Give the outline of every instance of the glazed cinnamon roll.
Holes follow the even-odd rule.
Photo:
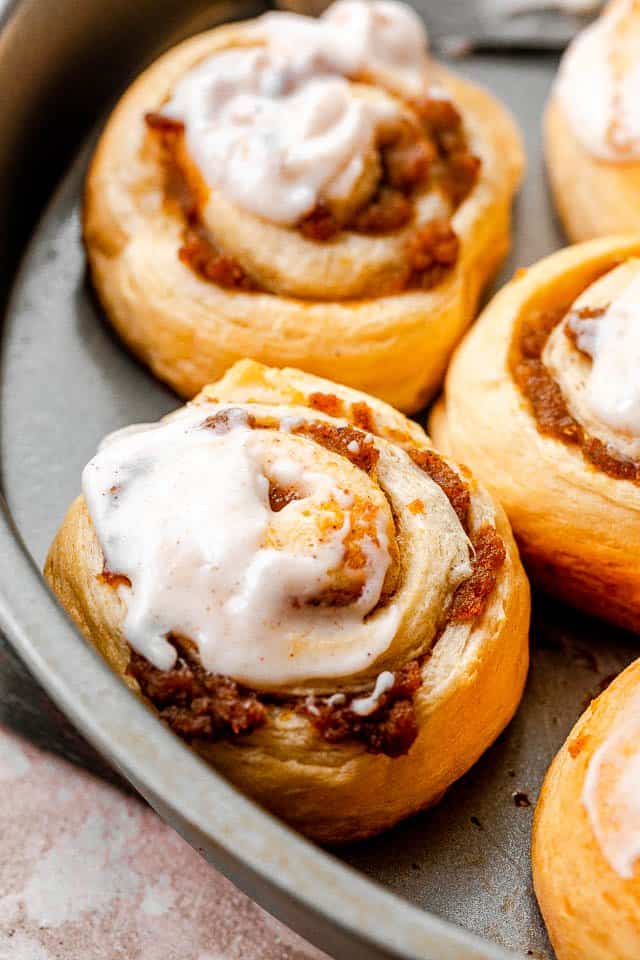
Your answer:
[[[536,811],[532,849],[535,890],[558,960],[636,960],[640,955],[640,659],[627,668],[587,710],[578,721],[548,772]]]
[[[637,65],[640,54],[640,3],[636,0],[611,0],[598,20],[579,35],[565,54],[545,115],[545,148],[548,171],[557,209],[570,238],[575,241],[640,230],[640,113],[638,106],[640,95],[640,76]]]
[[[585,610],[633,630],[640,630],[640,241],[633,239],[609,239],[578,245],[555,254],[517,276],[494,298],[455,356],[446,381],[444,398],[432,414],[431,430],[437,444],[468,465],[491,487],[508,512],[529,573],[547,589]]]
[[[94,285],[117,333],[164,380],[187,399],[242,357],[290,364],[371,392],[408,412],[422,407],[442,377],[450,351],[473,316],[478,294],[507,251],[511,201],[523,167],[520,140],[511,117],[488,94],[443,70],[429,58],[424,27],[411,8],[391,0],[340,0],[318,20],[275,11],[253,21],[221,27],[187,41],[162,57],[129,88],[107,124],[88,173],[84,213],[84,234]]]
[[[83,495],[72,505],[51,548],[45,570],[48,581],[80,629],[125,680],[173,730],[241,788],[306,833],[322,841],[342,841],[375,833],[433,802],[478,758],[510,719],[519,701],[527,669],[528,585],[503,512],[472,478],[434,451],[422,430],[382,402],[307,374],[242,361],[188,405],[159,423],[129,428],[108,437],[83,473]]]

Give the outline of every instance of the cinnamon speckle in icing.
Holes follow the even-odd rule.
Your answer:
[[[569,321],[577,338],[577,346],[593,359],[586,388],[586,401],[595,417],[613,429],[640,439],[640,269],[621,292],[597,318],[575,317]]]
[[[360,499],[349,491],[348,471],[355,469],[348,459],[341,461],[348,475],[342,485],[318,465],[318,448],[305,440],[324,428],[337,431],[343,456],[356,457],[346,449],[355,439],[362,457],[366,444],[360,431],[312,422],[296,427],[294,435],[262,429],[243,409],[190,406],[160,425],[111,437],[83,472],[83,492],[109,569],[128,579],[119,586],[127,605],[124,633],[131,646],[162,671],[174,667],[177,652],[167,636],[174,633],[194,639],[205,669],[266,687],[298,678],[341,676],[356,672],[388,648],[395,634],[397,615],[392,606],[372,614],[381,598],[391,560],[392,517],[383,494],[365,477],[371,498],[364,523]],[[120,487],[117,502],[109,492],[115,484]],[[327,598],[341,596],[345,600],[331,605]],[[348,566],[355,549],[359,562]],[[331,443],[325,457],[335,457]]]
[[[349,196],[365,174],[380,123],[398,116],[398,108],[387,94],[367,88],[356,89],[347,80],[373,74],[411,97],[426,90],[428,67],[427,36],[421,21],[408,5],[389,0],[338,0],[319,20],[275,11],[260,18],[251,32],[255,44],[227,49],[210,56],[187,72],[177,83],[161,114],[184,125],[187,149],[210,188],[219,189],[240,206],[273,222],[291,225],[312,212],[322,201],[333,202]]]
[[[581,451],[588,464],[610,476],[636,483],[640,482],[640,433],[637,429],[638,407],[638,371],[640,365],[638,312],[636,306],[640,261],[632,258],[603,273],[572,302],[550,310],[531,309],[524,312],[515,334],[510,363],[513,377],[529,402],[539,431]]]

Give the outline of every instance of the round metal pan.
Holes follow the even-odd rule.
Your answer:
[[[79,232],[79,205],[86,154],[81,145],[127,80],[167,45],[207,25],[258,10],[252,0],[231,3],[196,0],[23,0],[6,11],[0,35],[0,223],[0,297],[4,310],[0,359],[0,470],[4,505],[0,515],[0,629],[43,688],[85,736],[178,832],[263,906],[335,958],[413,957],[434,960],[491,960],[519,954],[547,958],[550,951],[532,898],[528,864],[530,810],[521,796],[534,800],[546,765],[589,694],[633,657],[635,639],[581,618],[554,605],[537,601],[534,663],[525,703],[512,727],[434,811],[412,819],[382,837],[332,855],[303,840],[252,803],[193,755],[136,700],[76,633],[47,590],[38,571],[50,539],[78,487],[80,471],[103,433],[127,422],[158,417],[178,402],[126,353],[107,328],[86,284]],[[509,267],[527,263],[562,243],[549,211],[539,162],[538,117],[555,64],[552,59],[518,61],[505,57],[464,61],[463,72],[502,93],[527,130],[531,170],[519,207],[516,249]],[[70,170],[56,193],[54,188],[65,168]]]

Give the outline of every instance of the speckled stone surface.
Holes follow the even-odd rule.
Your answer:
[[[209,865],[147,807],[65,761],[43,752],[0,726],[0,960],[329,960],[261,910]]]

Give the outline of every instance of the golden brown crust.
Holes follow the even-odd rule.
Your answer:
[[[461,246],[458,253],[446,231],[424,237],[414,252],[414,274],[439,281],[433,289],[412,289],[379,297],[377,291],[398,286],[398,269],[414,231],[412,223],[381,237],[346,233],[326,244],[307,239],[298,232],[261,221],[217,197],[218,253],[228,259],[218,262],[192,236],[188,254],[204,270],[237,283],[236,264],[265,292],[229,290],[201,278],[175,256],[182,245],[183,221],[164,208],[161,164],[145,138],[144,114],[159,107],[176,78],[198,59],[234,40],[240,29],[230,25],[197,37],[167,53],[130,87],[110,119],[93,158],[85,189],[84,232],[93,281],[112,324],[130,347],[182,396],[190,397],[245,355],[272,364],[288,363],[375,394],[407,411],[418,409],[431,396],[443,374],[451,349],[472,319],[479,294],[508,249],[511,199],[523,170],[522,148],[513,120],[486,92],[443,71],[437,74],[461,110],[472,149],[483,162],[478,182],[456,211],[451,222]],[[473,174],[462,163],[455,182],[464,183]]]
[[[321,841],[338,842],[374,834],[412,812],[436,802],[447,787],[471,765],[502,730],[518,705],[526,673],[529,608],[528,585],[504,514],[472,480],[469,524],[472,538],[488,524],[504,551],[501,566],[488,559],[485,573],[493,566],[495,581],[485,593],[486,608],[472,621],[451,623],[420,663],[419,687],[411,692],[417,736],[407,755],[395,757],[369,752],[368,743],[349,738],[330,744],[301,711],[266,700],[269,721],[246,735],[216,740],[194,740],[194,748],[244,790],[303,831]],[[124,609],[118,592],[100,578],[105,563],[84,502],[80,497],[72,506],[50,550],[44,574],[82,632],[134,689],[138,686],[128,670],[130,651],[121,631]],[[296,371],[268,369],[247,360],[233,368],[222,381],[207,388],[202,397],[228,403],[268,403],[282,408],[306,406],[315,411],[319,394],[338,400],[344,412],[364,403],[377,435],[408,447],[429,449],[429,442],[419,427],[376,400]],[[381,669],[397,669],[415,660],[415,644],[408,634],[402,641],[401,661],[374,664],[371,677]],[[407,510],[417,523],[422,515],[409,495]],[[404,715],[390,718],[401,735]],[[436,614],[416,608],[410,617]],[[410,562],[406,543],[400,564]],[[418,472],[405,457],[408,474]],[[394,731],[380,728],[380,738]]]
[[[498,497],[508,513],[529,573],[546,589],[579,607],[631,629],[640,630],[640,571],[637,548],[640,537],[640,489],[634,481],[609,475],[593,458],[586,457],[580,445],[543,433],[528,400],[516,382],[512,370],[514,337],[524,317],[572,303],[591,283],[620,262],[640,253],[640,239],[613,238],[569,248],[549,257],[515,278],[494,298],[455,355],[447,377],[444,398],[433,411],[429,427],[438,446],[472,469]]]
[[[544,118],[544,140],[546,163],[556,208],[570,241],[577,242],[628,232],[637,233],[640,229],[640,162],[625,162],[617,163],[594,157],[576,138],[557,98],[552,97],[546,108]]]
[[[611,732],[614,723],[640,690],[640,659],[622,673],[598,699],[594,700],[573,729],[549,770],[538,801],[533,832],[532,857],[535,890],[558,960],[635,960],[640,954],[640,870],[637,866],[633,878],[624,879],[615,872],[602,854],[582,800],[585,775],[594,752]]]

